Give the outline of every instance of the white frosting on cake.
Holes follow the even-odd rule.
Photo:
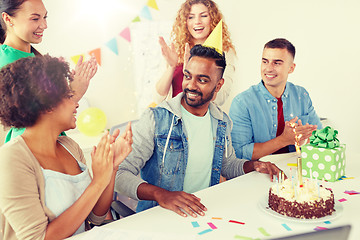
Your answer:
[[[303,202],[309,202],[318,200],[322,199],[325,201],[331,198],[331,191],[330,191],[323,187],[318,185],[317,181],[315,180],[304,179],[303,186],[301,187],[296,185],[296,181],[290,179],[286,179],[286,180],[280,183],[275,183],[271,188],[272,193],[277,195],[291,202],[296,201],[300,203]]]

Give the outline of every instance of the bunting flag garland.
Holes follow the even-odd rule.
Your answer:
[[[92,56],[94,56],[99,66],[101,66],[101,48],[97,48],[91,51],[89,51],[89,55]]]
[[[148,6],[144,6],[142,10],[140,15],[145,18],[149,20],[152,20],[152,18],[149,7]]]
[[[131,36],[129,27],[126,27],[119,35],[125,39],[129,42],[131,42]]]
[[[157,106],[158,105],[154,102],[153,102],[147,106],[153,108]]]
[[[140,22],[141,21],[139,16],[135,17],[132,21],[133,22]]]
[[[117,42],[116,38],[114,38],[112,39],[106,43],[106,46],[117,55],[118,55],[118,49]]]
[[[130,22],[140,22],[142,17],[143,18],[149,20],[153,20],[149,7],[150,8],[157,10],[159,10],[156,0],[148,0],[147,3],[142,9],[138,16],[137,16]],[[105,43],[106,46],[113,52],[117,55],[119,54],[118,50],[117,41],[116,37],[115,37]],[[97,62],[100,67],[101,65],[101,48],[99,47],[88,52],[90,56],[95,56]],[[131,35],[129,26],[126,26],[119,34],[119,35],[130,43],[131,41]],[[72,56],[71,59],[74,63],[76,65],[81,55],[85,60],[85,54],[80,54],[78,55]]]
[[[159,9],[155,0],[150,0],[147,2],[147,6],[148,6],[154,9],[159,10]]]
[[[76,65],[80,57],[82,56],[84,60],[84,54],[80,54],[72,57],[71,58],[71,59],[74,63]]]

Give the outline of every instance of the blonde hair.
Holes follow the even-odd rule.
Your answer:
[[[220,20],[224,18],[218,7],[216,3],[211,0],[186,0],[181,6],[177,14],[172,30],[171,34],[171,38],[174,44],[176,51],[179,55],[178,64],[183,63],[183,58],[185,51],[185,43],[190,43],[190,48],[194,46],[191,41],[192,37],[187,27],[187,23],[188,17],[190,13],[192,5],[197,4],[201,4],[205,5],[208,9],[210,17],[210,32],[214,29]],[[231,49],[235,50],[234,46],[231,41],[229,32],[226,24],[223,19],[223,49],[226,52]]]

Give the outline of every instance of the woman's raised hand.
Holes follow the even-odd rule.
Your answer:
[[[174,68],[177,66],[178,62],[178,55],[176,51],[173,43],[171,43],[170,47],[167,45],[163,37],[159,37],[159,41],[161,48],[162,54],[169,66]]]
[[[185,68],[190,57],[190,48],[189,43],[186,43],[185,45],[184,60],[183,58],[184,65],[183,63],[184,68]]]
[[[83,57],[81,55],[76,65],[74,70],[72,72],[74,76],[74,80],[71,84],[71,86],[75,93],[76,99],[78,101],[80,100],[87,90],[89,85],[90,81],[97,71],[97,64],[96,59],[93,55],[88,61],[83,61]]]
[[[120,132],[118,128],[115,130],[113,135],[112,136],[113,140],[115,140],[114,145],[114,170],[117,170],[119,165],[123,162],[125,158],[129,155],[132,150],[131,146],[133,142],[132,135],[133,137],[132,133],[131,122],[129,122],[124,132],[116,139]]]
[[[101,186],[105,188],[109,183],[110,182],[114,167],[113,164],[114,155],[113,146],[112,140],[108,132],[101,138],[101,139],[96,148],[95,145],[91,154],[92,162],[93,177],[93,181],[97,181]]]

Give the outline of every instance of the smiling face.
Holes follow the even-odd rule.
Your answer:
[[[5,13],[4,12],[2,16],[7,25],[7,35],[6,39],[5,44],[11,42],[11,47],[13,44],[15,48],[21,48],[20,50],[31,43],[40,43],[42,40],[44,30],[47,28],[47,11],[42,1],[40,0],[26,0],[16,12],[14,16],[10,16]]]
[[[293,61],[294,60],[292,56],[287,49],[273,48],[264,48],[262,57],[261,70],[261,76],[265,86],[274,97],[280,97],[284,91],[288,76],[288,75],[294,71],[295,65]]]
[[[184,93],[182,104],[185,109],[191,113],[198,116],[203,116],[207,111],[210,102],[214,95],[214,93],[219,91],[223,83],[223,79],[221,77],[221,70],[216,65],[214,59],[211,59],[202,57],[194,56],[189,61],[184,70],[184,77],[182,86]]]
[[[203,4],[199,3],[200,4],[195,4],[191,6],[191,8],[187,21],[187,28],[192,37],[193,44],[200,44],[204,43],[207,37],[209,36],[210,32],[210,21],[211,21],[208,8]]]
[[[75,101],[73,95],[70,96],[65,98],[50,112],[54,123],[55,121],[57,126],[64,131],[71,129],[74,129],[76,126],[76,119],[77,109],[79,106],[78,102]]]

